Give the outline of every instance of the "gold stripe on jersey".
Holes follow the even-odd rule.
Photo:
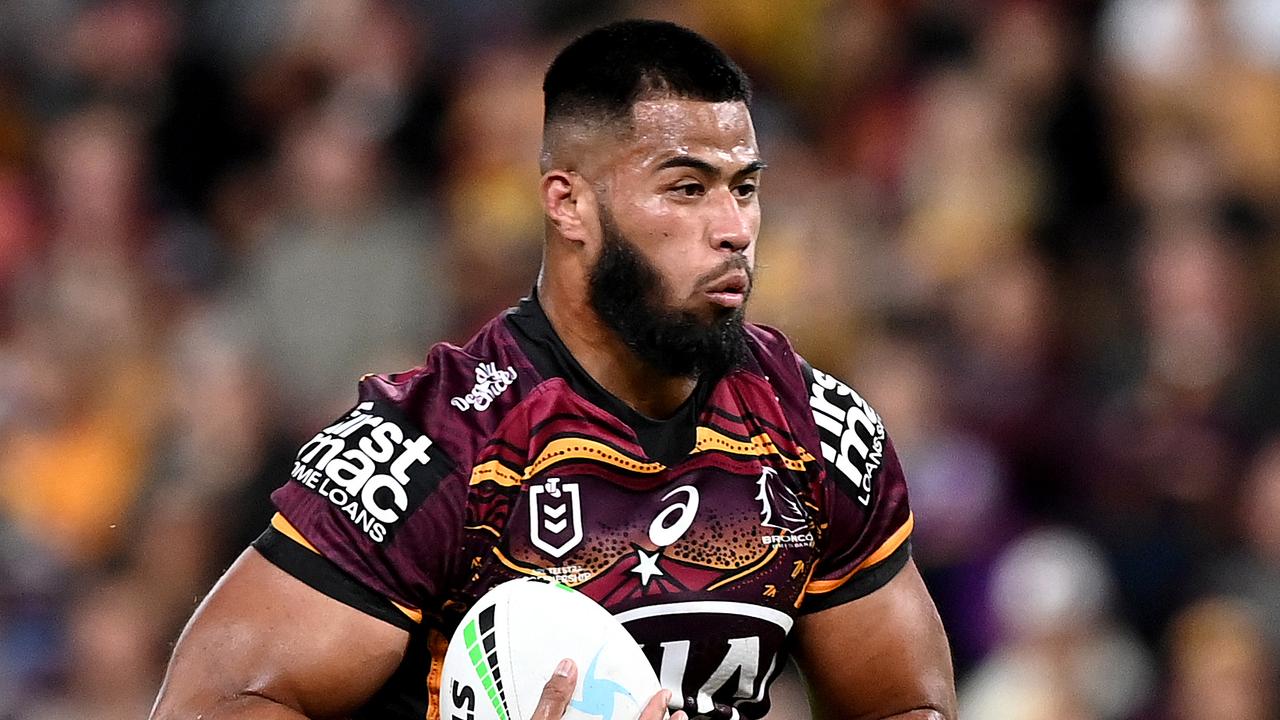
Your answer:
[[[552,440],[521,474],[496,459],[476,465],[471,474],[469,484],[474,485],[487,481],[506,487],[515,487],[554,464],[572,460],[591,460],[605,463],[634,473],[651,474],[661,472],[668,467],[664,464],[635,458],[597,440],[581,437],[569,437]],[[777,456],[786,468],[802,472],[808,463],[816,462],[815,458],[802,447],[798,447],[798,457],[790,457],[783,453],[768,434],[761,433],[746,441],[727,436],[706,426],[698,426],[693,454],[714,451],[761,457]]]
[[[428,650],[431,660],[426,679],[426,684],[428,691],[428,709],[424,720],[441,720],[440,690],[442,685],[442,679],[444,660],[450,640],[437,629],[431,629],[428,633]]]
[[[584,438],[558,438],[548,443],[536,459],[525,471],[525,477],[529,479],[554,463],[575,459],[584,459],[601,461],[632,472],[650,474],[664,471],[667,467],[660,463],[640,460],[625,454],[601,442]]]
[[[297,543],[317,554],[320,554],[316,547],[309,542],[283,515],[277,512],[271,519],[271,526]]]
[[[486,524],[481,524],[477,525],[472,525],[464,526],[464,529],[469,530],[483,530],[492,534],[496,537],[501,537],[500,532],[495,528]]]
[[[642,461],[624,454],[598,441],[582,438],[558,438],[548,444],[530,466],[526,467],[522,474],[512,470],[497,460],[492,460],[476,466],[471,473],[469,484],[475,485],[488,480],[505,487],[517,486],[552,464],[564,461],[584,459],[599,461],[617,467],[639,473],[655,473],[664,470],[666,466],[659,463]]]
[[[421,611],[400,604],[388,598],[391,603],[408,617],[416,624],[422,624],[423,615]]]
[[[705,426],[698,426],[697,431],[697,439],[693,453],[720,450],[735,454],[761,456],[776,455],[789,470],[804,471],[806,463],[814,462],[815,458],[802,447],[798,447],[798,458],[790,458],[782,452],[767,433],[761,433],[745,441],[730,437]]]
[[[272,527],[295,542],[314,553],[323,557],[323,554],[298,531],[282,514],[277,512],[272,518],[270,523]],[[386,599],[416,624],[421,624],[423,617],[422,611],[402,605],[389,598]]]
[[[859,572],[880,562],[889,556],[900,547],[910,535],[914,526],[914,515],[910,513],[907,519],[880,547],[857,566],[840,578],[829,580],[817,580],[809,582],[805,589],[805,593],[824,593],[832,591],[840,587],[852,578]]]
[[[797,596],[793,606],[799,609],[807,593],[807,589],[812,581],[812,578],[818,566],[818,562],[811,562],[807,573],[805,577],[805,582]]]
[[[523,566],[516,563],[505,556],[498,547],[494,546],[492,550],[496,557],[506,566],[511,569],[524,574],[537,577],[543,577],[547,574],[539,569],[534,569]]]
[[[774,558],[778,551],[778,546],[772,546],[768,552],[759,559],[739,572],[731,576],[718,581],[708,586],[706,590],[711,591],[754,573],[766,565]]]
[[[490,481],[505,487],[519,486],[523,481],[522,476],[497,460],[492,460],[476,466],[471,473],[469,484],[476,485],[485,481]]]

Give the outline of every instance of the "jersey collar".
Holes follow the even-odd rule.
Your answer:
[[[638,442],[651,458],[667,464],[688,454],[696,442],[697,420],[711,393],[722,377],[700,378],[691,396],[680,406],[672,417],[660,420],[643,415],[601,386],[579,363],[556,332],[539,301],[535,290],[506,314],[505,319],[515,338],[538,372],[545,378],[562,377],[578,395],[615,417],[635,432]]]

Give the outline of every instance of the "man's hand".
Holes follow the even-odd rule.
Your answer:
[[[577,669],[572,660],[564,659],[560,663],[544,687],[537,706],[529,720],[561,720],[572,698],[577,678]],[[661,690],[653,696],[645,706],[637,720],[663,720],[670,696],[670,690]],[[687,716],[681,709],[670,716],[670,720],[687,720]]]

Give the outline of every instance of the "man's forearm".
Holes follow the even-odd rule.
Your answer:
[[[167,703],[163,693],[151,715],[149,720],[189,720],[194,717],[204,720],[308,720],[307,716],[297,710],[262,695],[247,693],[205,704],[190,705]]]
[[[860,720],[957,720],[955,713],[949,714],[946,710],[933,707],[923,707],[885,716],[878,714],[874,716],[868,715],[859,715]],[[846,718],[833,716],[830,711],[823,712],[820,708],[815,708],[814,717],[823,720],[847,720]]]
[[[955,720],[955,718],[947,715],[940,710],[929,708],[924,709],[917,709],[894,715],[883,718],[881,720]]]

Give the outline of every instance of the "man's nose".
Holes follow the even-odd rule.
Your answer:
[[[714,248],[737,252],[744,251],[752,241],[751,209],[738,201],[731,191],[715,192],[709,222],[709,240]]]

